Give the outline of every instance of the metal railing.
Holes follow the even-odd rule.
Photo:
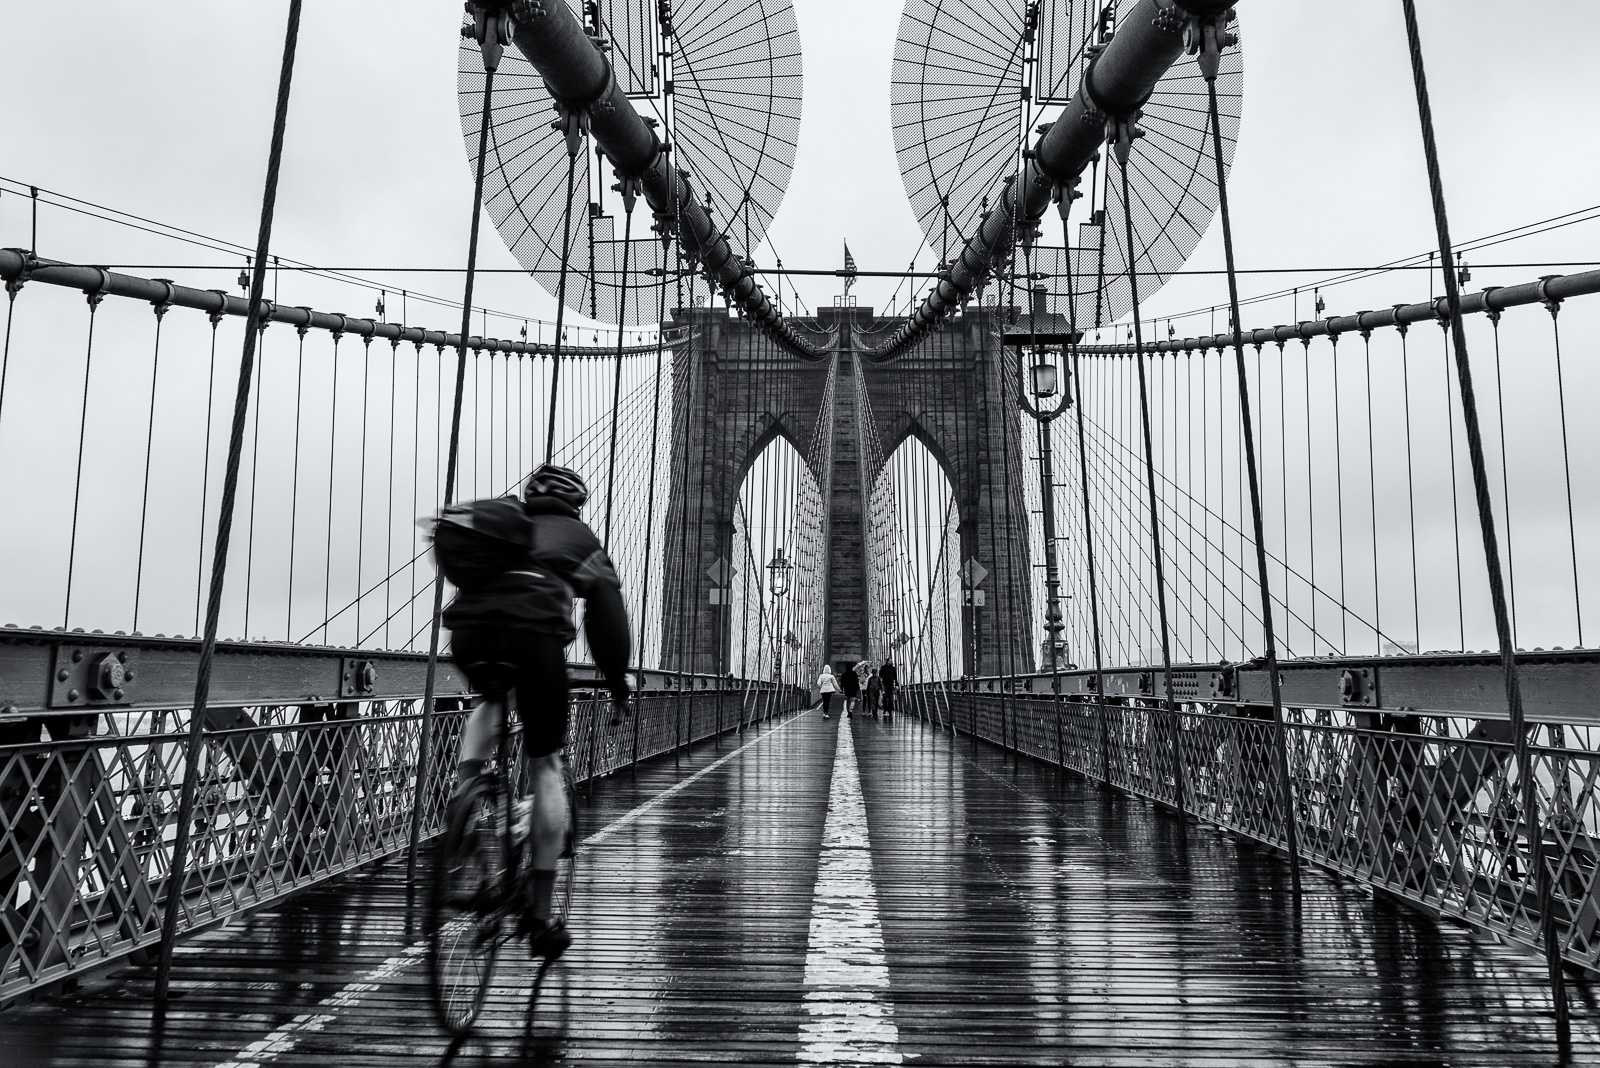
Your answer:
[[[1592,971],[1600,968],[1600,729],[1589,723],[1540,722],[1529,738],[1539,797],[1540,826],[1531,831],[1521,811],[1521,790],[1508,723],[1475,715],[1351,709],[1335,703],[1285,708],[1289,790],[1302,858],[1328,871],[1531,948],[1542,948],[1535,862],[1547,865],[1554,889],[1551,905],[1562,960]],[[1158,697],[1053,694],[1048,677],[970,680],[905,688],[904,709],[933,723],[1076,772],[1128,794],[1147,798],[1246,838],[1287,850],[1286,818],[1291,809],[1278,776],[1271,708],[1235,699],[1189,700],[1170,713]]]
[[[34,989],[121,961],[141,961],[158,948],[167,894],[182,892],[180,938],[407,848],[412,810],[420,804],[425,835],[439,831],[454,775],[454,755],[471,700],[454,695],[438,701],[428,782],[417,788],[422,699],[364,699],[212,709],[207,716],[190,853],[180,879],[170,869],[189,728],[188,709],[140,708],[0,717],[0,743],[31,735],[23,744],[0,744],[0,1005]],[[643,691],[633,716],[613,725],[604,691],[577,691],[569,734],[569,755],[580,783],[610,774],[646,757],[796,711],[804,700],[799,693],[741,679],[650,675],[672,687]]]

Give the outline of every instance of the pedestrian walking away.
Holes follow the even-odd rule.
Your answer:
[[[829,665],[824,664],[816,683],[823,711],[823,719],[829,719],[832,697],[839,691],[839,684]]]
[[[893,713],[894,707],[895,692],[898,680],[897,672],[890,659],[886,657],[883,661],[879,674],[883,688],[882,709],[886,717]]]
[[[867,713],[875,718],[879,717],[883,692],[882,680],[878,672],[875,668],[868,677],[865,688],[865,705]]]
[[[855,709],[861,690],[860,679],[853,667],[846,667],[840,677],[841,690],[843,695],[844,714],[847,718],[851,717]]]

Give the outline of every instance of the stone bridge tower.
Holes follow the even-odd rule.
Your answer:
[[[908,355],[881,365],[866,355],[876,337],[900,320],[877,320],[867,308],[821,308],[816,319],[790,319],[806,333],[831,339],[831,359],[806,364],[789,357],[749,325],[713,308],[675,311],[672,326],[690,329],[694,340],[675,349],[671,481],[664,556],[663,666],[672,669],[724,674],[731,663],[733,627],[708,575],[713,565],[733,552],[735,510],[743,478],[763,449],[780,435],[792,444],[823,488],[828,530],[824,656],[835,665],[869,655],[866,503],[862,492],[880,475],[877,466],[909,437],[917,436],[936,460],[955,493],[961,560],[976,560],[989,572],[980,585],[983,605],[962,607],[962,663],[966,672],[984,675],[1034,669],[1027,525],[1016,402],[1019,371],[1015,354],[1001,347],[997,312],[974,309],[942,327]],[[829,372],[833,377],[831,428],[819,426],[818,417],[828,399]],[[857,377],[862,375],[872,419],[859,410]]]

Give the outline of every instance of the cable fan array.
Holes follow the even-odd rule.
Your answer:
[[[957,5],[947,0],[907,0],[896,45],[891,110],[898,161],[911,206],[946,278],[989,214],[1009,195],[1031,134],[1048,130],[1055,109],[1081,92],[1085,68],[1108,45],[1116,12],[1086,3],[1044,4],[1019,0],[985,0]],[[1089,203],[1075,245],[1063,231],[1059,242],[1040,242],[1027,220],[1010,219],[991,277],[1042,289],[1046,307],[1086,325],[1114,322],[1133,306],[1128,264],[1139,264],[1141,295],[1150,297],[1191,254],[1217,208],[1218,194],[1208,151],[1210,132],[1204,81],[1194,61],[1180,60],[1161,77],[1136,114],[1139,141],[1127,167],[1135,236],[1131,256],[1124,241],[1106,239],[1106,210],[1114,224],[1123,217],[1122,189],[1097,157],[1077,190]],[[1237,46],[1225,52],[1217,86],[1226,165],[1237,137],[1241,109],[1242,57]],[[1032,246],[1030,264],[1018,263],[1011,251],[1019,244]]]
[[[792,171],[800,116],[802,79],[799,38],[793,11],[787,0],[699,0],[670,9],[642,0],[583,5],[586,29],[607,55],[618,83],[650,123],[669,135],[674,165],[692,173],[700,184],[705,206],[724,234],[748,255],[760,244],[783,198]],[[630,324],[653,322],[655,302],[623,296],[674,270],[662,238],[645,226],[618,225],[625,201],[603,170],[603,153],[579,151],[569,187],[566,133],[551,121],[558,109],[537,69],[515,49],[507,49],[496,76],[484,205],[516,261],[552,296],[558,296],[563,261],[568,271],[566,302],[571,309],[603,322]],[[469,160],[475,156],[485,79],[476,43],[464,38],[458,54],[458,102]]]

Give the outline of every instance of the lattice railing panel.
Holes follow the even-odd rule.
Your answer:
[[[1529,844],[1532,840],[1553,884],[1552,917],[1566,961],[1600,969],[1600,749],[1588,727],[1539,726],[1532,750],[1541,821],[1533,835],[1524,817],[1514,751],[1502,724],[1456,716],[1383,715],[1289,708],[1284,742],[1300,850],[1306,860],[1326,870],[1531,947],[1541,943],[1538,891]],[[905,695],[907,710],[939,725],[929,709],[948,709],[944,725],[1101,780],[1124,792],[1156,800],[1232,832],[1279,848],[1287,847],[1286,812],[1272,720],[1245,714],[1256,709],[1222,703],[1185,704],[1174,714],[1141,697],[1101,701],[1008,690],[997,680],[980,680],[961,687],[915,686]]]
[[[189,727],[187,710],[155,710],[51,718],[46,724],[55,740],[0,747],[0,1002],[39,986],[156,949],[172,878],[171,863]],[[419,699],[214,710],[203,737],[189,857],[182,880],[179,936],[407,848],[415,805],[421,718]],[[573,703],[568,752],[580,781],[607,775],[641,758],[794,710],[801,700],[792,690],[686,676],[681,691],[653,691],[639,698],[636,715],[612,725],[608,699],[580,690]],[[466,701],[443,699],[434,721],[431,771],[421,799],[423,834],[440,830],[451,785]]]

